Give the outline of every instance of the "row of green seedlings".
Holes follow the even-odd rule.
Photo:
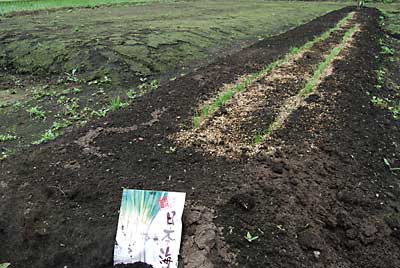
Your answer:
[[[373,105],[382,109],[388,109],[391,113],[394,119],[399,120],[400,118],[400,101],[391,100],[387,98],[382,98],[370,92],[367,92],[368,95],[371,96],[371,102]],[[391,62],[395,61],[394,58],[395,50],[385,43],[386,42],[382,39],[379,40],[380,48],[380,53],[383,57]],[[376,83],[375,87],[378,91],[382,89],[387,79],[387,71],[383,65],[382,65],[375,71],[376,75]],[[399,91],[400,89],[398,85],[393,84],[394,87]]]
[[[313,92],[321,80],[321,79],[326,72],[328,67],[332,64],[333,61],[343,49],[346,45],[347,42],[355,32],[359,29],[359,25],[355,25],[346,32],[341,41],[340,44],[333,48],[325,58],[322,62],[319,63],[311,78],[307,82],[305,86],[299,91],[298,96],[303,99]],[[269,136],[276,130],[281,127],[282,121],[278,120],[273,121],[266,130],[256,133],[254,140],[254,144],[257,145],[263,141]],[[291,107],[293,110],[297,107]],[[291,112],[289,109],[289,113]]]
[[[129,105],[137,98],[150,91],[158,88],[158,80],[153,80],[149,85],[144,83],[139,86],[139,90],[135,90],[131,89],[126,93],[127,97],[126,101],[121,100],[121,97],[119,96],[110,100],[109,104],[105,107],[98,110],[93,110],[89,107],[85,107],[79,114],[78,111],[79,105],[78,103],[79,99],[75,98],[71,99],[69,104],[67,104],[65,110],[65,114],[69,116],[69,119],[75,120],[79,120],[84,119],[79,122],[83,125],[93,118],[101,118],[106,116],[110,112],[119,110]],[[31,144],[39,144],[47,142],[55,139],[61,135],[63,129],[72,125],[72,122],[69,120],[63,119],[62,123],[58,121],[54,122],[50,129],[42,134],[40,139]],[[44,112],[40,111],[38,113],[36,108],[34,117],[41,119],[45,118]]]
[[[228,102],[234,95],[244,90],[256,81],[270,72],[274,69],[288,62],[292,58],[296,55],[301,53],[311,48],[315,43],[320,42],[325,40],[333,33],[337,31],[345,25],[349,20],[353,18],[354,13],[350,13],[337,23],[334,28],[332,28],[321,35],[308,42],[299,48],[295,47],[291,48],[288,54],[281,58],[269,64],[260,71],[249,75],[241,82],[229,88],[217,97],[212,103],[204,105],[199,111],[195,113],[192,124],[193,124],[193,128],[198,128],[203,121],[217,111],[222,106]]]

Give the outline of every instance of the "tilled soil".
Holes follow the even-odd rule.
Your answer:
[[[189,146],[198,147],[202,150],[206,151],[213,155],[222,156],[228,156],[234,158],[250,152],[254,146],[254,139],[257,133],[265,131],[277,118],[284,104],[288,99],[298,95],[312,75],[317,66],[326,56],[331,50],[341,42],[346,31],[350,29],[355,23],[355,19],[351,19],[346,24],[342,26],[336,31],[330,34],[327,39],[316,42],[311,48],[294,55],[286,62],[272,70],[258,79],[243,91],[236,94],[226,103],[219,108],[212,116],[205,118],[199,127],[178,133],[176,139],[184,146]]]
[[[362,32],[356,35],[356,46],[351,48],[334,66],[334,73],[323,81],[317,91],[306,100],[308,105],[302,107],[291,115],[284,127],[275,132],[263,145],[265,150],[261,150],[256,160],[249,164],[248,169],[254,171],[241,184],[242,191],[256,201],[254,209],[250,211],[240,210],[232,204],[224,205],[219,222],[241,229],[249,229],[256,235],[260,235],[262,242],[249,244],[241,240],[238,233],[226,234],[227,241],[241,251],[239,262],[257,263],[257,267],[400,267],[398,226],[400,217],[398,208],[399,174],[391,172],[383,164],[383,158],[390,155],[393,160],[399,157],[399,125],[391,118],[390,114],[372,106],[366,91],[374,89],[373,68],[379,49],[374,40],[381,35],[374,20],[377,15],[375,10],[369,10],[362,15],[364,20]],[[271,155],[264,154],[267,151],[272,151]]]
[[[381,33],[377,26],[378,12],[371,8],[358,13],[362,31],[355,36],[355,46],[348,50],[348,55],[335,63],[333,74],[324,80],[317,90],[321,94],[308,97],[309,106],[302,107],[290,117],[284,127],[275,132],[260,148],[265,148],[253,159],[230,160],[223,157],[211,157],[192,148],[181,148],[166,137],[179,131],[182,126],[191,126],[191,119],[197,104],[213,95],[225,83],[231,83],[239,76],[256,71],[288,52],[290,47],[299,46],[332,27],[353,8],[333,12],[286,33],[269,39],[170,83],[143,97],[131,106],[89,126],[68,134],[56,142],[36,147],[1,162],[0,180],[0,262],[11,262],[14,267],[112,267],[112,256],[122,188],[186,191],[188,199],[184,219],[183,263],[190,267],[400,267],[399,239],[400,217],[398,174],[391,173],[381,159],[399,157],[399,127],[387,112],[372,107],[365,91],[373,88],[375,57],[378,53],[378,38]],[[202,226],[208,226],[208,237],[216,241],[207,241],[206,246],[190,242],[190,237],[205,235],[197,230]],[[260,238],[250,243],[243,238],[248,231]],[[189,251],[197,248],[202,257],[197,261]]]

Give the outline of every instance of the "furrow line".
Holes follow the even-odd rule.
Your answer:
[[[245,79],[242,84],[247,86],[239,91],[227,91],[230,99],[222,98],[218,99],[218,105],[212,104],[205,107],[212,107],[212,116],[206,118],[195,128],[177,133],[172,137],[182,145],[188,147],[196,147],[213,155],[224,156],[231,158],[237,158],[245,154],[251,154],[255,145],[263,140],[268,132],[271,124],[280,118],[282,111],[287,106],[287,101],[300,94],[305,87],[309,87],[309,81],[315,80],[313,73],[330,55],[330,51],[338,46],[354,23],[353,14],[350,14],[337,25],[334,29],[327,32],[327,36],[317,38],[300,49],[295,54],[285,59],[285,61],[275,65],[266,72],[251,80]]]

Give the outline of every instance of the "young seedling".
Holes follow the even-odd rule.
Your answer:
[[[129,100],[133,100],[136,99],[137,95],[136,91],[135,91],[131,89],[132,90],[130,90],[127,92],[127,96]]]
[[[57,101],[58,104],[65,104],[68,100],[69,99],[65,96],[63,95],[59,97]]]
[[[72,69],[71,73],[67,73],[67,72],[65,73],[67,77],[66,80],[69,82],[79,82],[79,80],[77,76],[77,68],[73,68],[75,69]]]
[[[385,45],[381,47],[381,54],[384,55],[388,55],[393,56],[394,54],[394,49],[389,47]]]
[[[159,85],[158,80],[153,80],[149,83],[143,83],[138,87],[140,91],[144,93],[147,92],[152,91],[157,89]],[[141,80],[144,81],[146,80]]]
[[[127,103],[122,102],[119,96],[116,98],[111,100],[109,105],[109,109],[112,111],[118,110],[128,105]]]
[[[105,117],[109,111],[109,109],[103,108],[105,109],[101,109],[96,111],[92,111],[91,115],[99,118]]]
[[[75,87],[71,89],[71,91],[73,94],[77,94],[81,92],[81,89],[76,87]]]
[[[151,90],[156,90],[158,88],[159,84],[157,80],[152,80],[150,84]]]
[[[175,147],[170,146],[168,150],[165,152],[168,154],[172,154],[176,153],[177,148]]]
[[[20,101],[16,101],[13,105],[14,109],[16,110],[20,110],[23,106],[23,105]]]
[[[396,104],[394,104],[394,106],[389,107],[389,109],[393,116],[393,118],[397,120],[400,119],[400,102]]]
[[[277,225],[276,227],[281,231],[285,232],[287,230],[282,226],[284,225]]]
[[[55,121],[52,125],[51,128],[46,131],[46,132],[42,134],[41,138],[37,141],[34,141],[33,144],[39,144],[47,142],[55,139],[62,134],[60,130],[71,125],[73,123],[69,122],[71,121],[65,120],[62,122]]]
[[[254,236],[249,232],[247,232],[247,233],[244,237],[247,241],[251,243],[253,241],[258,239],[260,237],[258,236]]]
[[[391,165],[388,159],[384,158],[383,160],[386,166],[388,166],[389,170],[392,171],[400,171],[400,167],[395,167],[397,168],[391,167]]]
[[[89,87],[91,85],[99,85],[103,84],[110,83],[112,82],[111,78],[107,77],[109,76],[104,76],[102,79],[98,80],[93,80],[88,82]]]
[[[7,158],[13,154],[15,153],[15,151],[7,148],[3,148],[2,152],[1,150],[0,153],[0,161],[1,161]]]
[[[379,97],[375,96],[373,96],[371,100],[371,101],[373,104],[374,105],[381,108],[386,108],[387,106],[387,102],[383,99]]]

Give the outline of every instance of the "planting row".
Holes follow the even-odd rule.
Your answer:
[[[350,13],[333,28],[309,42],[300,48],[293,48],[290,53],[283,58],[269,65],[259,73],[242,78],[238,84],[223,88],[218,96],[201,105],[193,120],[193,128],[179,132],[173,137],[185,146],[195,146],[211,154],[233,158],[254,153],[254,148],[274,130],[282,125],[286,117],[301,104],[304,97],[311,92],[326,71],[333,60],[349,41],[351,36],[359,28],[355,25],[356,17],[354,13]]]

